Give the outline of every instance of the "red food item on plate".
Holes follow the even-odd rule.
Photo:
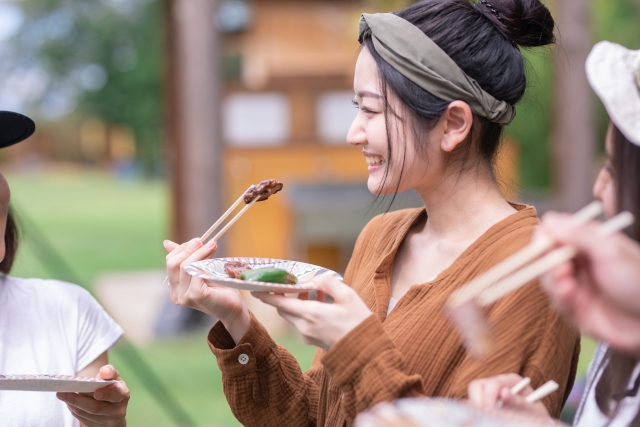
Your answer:
[[[225,271],[231,278],[238,279],[241,273],[251,269],[246,263],[239,261],[231,261],[224,264]]]

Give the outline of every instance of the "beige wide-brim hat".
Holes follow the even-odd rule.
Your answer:
[[[596,44],[591,51],[586,62],[586,73],[591,86],[603,103],[612,121],[627,139],[636,145],[640,146],[640,50],[633,51],[612,42],[603,41]]]

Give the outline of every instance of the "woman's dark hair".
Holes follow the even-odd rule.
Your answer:
[[[0,272],[4,274],[9,274],[16,257],[19,240],[19,230],[17,218],[15,212],[11,206],[9,206],[7,216],[4,239],[5,247],[5,255],[3,259],[0,263]]]
[[[473,3],[468,0],[423,0],[397,12],[398,16],[415,25],[447,53],[466,74],[477,81],[483,89],[497,99],[514,105],[523,97],[527,84],[524,59],[518,47],[537,47],[554,43],[554,21],[548,9],[538,0],[492,0],[490,8],[486,2]],[[363,46],[372,54],[379,71],[387,121],[388,147],[387,173],[392,156],[388,120],[389,111],[397,117],[396,112],[390,110],[388,99],[389,92],[393,92],[405,107],[418,154],[426,158],[426,146],[425,137],[450,103],[435,96],[415,84],[393,68],[377,53],[369,36],[363,42]],[[462,161],[461,172],[473,151],[493,169],[503,127],[482,117],[475,116],[470,139],[454,150],[452,159]],[[395,189],[400,185],[401,174]],[[403,170],[405,161],[403,156]]]
[[[611,167],[610,171],[616,187],[617,211],[621,212],[625,210],[631,212],[636,218],[640,218],[640,148],[629,141],[616,126],[612,123],[612,138]],[[613,419],[619,407],[618,403],[629,394],[628,388],[635,368],[640,360],[636,357],[609,348],[602,362],[604,369],[595,390],[595,397],[600,411]],[[640,225],[636,222],[628,232],[631,237],[640,242]],[[640,408],[639,410],[629,427],[640,427]]]

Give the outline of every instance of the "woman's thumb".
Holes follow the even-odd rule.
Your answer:
[[[313,280],[318,290],[330,295],[336,301],[343,299],[347,294],[349,287],[339,280],[334,277],[328,276]]]

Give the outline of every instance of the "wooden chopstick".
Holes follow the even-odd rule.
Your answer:
[[[534,240],[528,245],[508,258],[488,270],[471,281],[463,287],[453,292],[449,299],[449,305],[455,306],[460,305],[474,298],[488,287],[492,285],[501,279],[542,254],[551,248],[555,243],[552,239],[547,236],[543,235]],[[574,214],[571,218],[578,224],[583,223],[598,216],[602,213],[603,209],[602,203],[595,200]]]
[[[550,380],[537,389],[532,392],[532,393],[525,397],[525,401],[528,403],[533,403],[547,396],[557,390],[559,387],[558,383],[552,380]]]
[[[525,285],[532,280],[552,269],[576,256],[578,251],[573,247],[568,245],[553,251],[522,269],[504,279],[492,287],[477,295],[477,303],[481,306],[486,306],[496,301],[511,292]],[[627,227],[635,222],[632,214],[626,211],[619,214],[602,224],[598,231],[598,235],[604,237]]]
[[[249,187],[234,203],[200,238],[200,241],[203,243],[224,220],[243,202],[245,194],[252,187]],[[225,226],[213,239],[215,241],[219,240],[219,239],[247,210],[251,206],[258,200],[259,196],[258,196],[248,204]],[[167,284],[168,276],[166,276],[162,284]]]
[[[225,227],[220,230],[213,238],[214,241],[218,241],[227,230],[249,209],[252,205],[258,201],[259,197],[258,195],[256,198],[255,198],[248,204],[232,219],[227,223]]]
[[[531,381],[529,377],[525,377],[519,382],[510,389],[510,393],[513,395],[517,395],[529,385]]]
[[[224,220],[243,202],[246,190],[223,215],[206,231],[200,239],[203,243]]]

